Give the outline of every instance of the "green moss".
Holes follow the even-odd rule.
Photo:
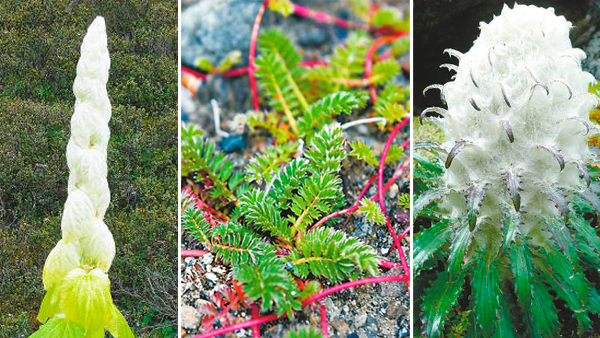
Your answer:
[[[114,299],[139,337],[175,337],[177,309],[177,5],[169,0],[146,0],[101,2],[62,0],[43,0],[22,1],[11,0],[0,2],[0,119],[0,255],[0,338],[29,335],[40,325],[35,318],[43,295],[42,270],[46,257],[60,237],[60,221],[67,190],[68,171],[65,152],[70,133],[70,120],[73,110],[72,85],[81,42],[87,27],[97,14],[106,18],[112,63],[108,90],[113,106],[113,115],[110,122],[111,136],[108,152],[108,177],[112,200],[105,221],[113,233],[117,246],[117,255],[110,272]],[[150,328],[165,326],[172,328],[154,330]]]

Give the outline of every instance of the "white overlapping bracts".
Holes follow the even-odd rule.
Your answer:
[[[111,114],[111,107],[106,88],[110,64],[104,19],[98,16],[90,26],[81,46],[81,56],[77,66],[77,74],[73,87],[76,98],[74,114],[71,119],[71,135],[67,148],[67,163],[70,170],[68,192],[61,225],[63,237],[48,257],[44,273],[44,283],[46,287],[63,278],[69,270],[86,266],[108,271],[115,254],[115,245],[112,235],[103,221],[104,216],[110,200],[110,193],[107,180],[107,146],[110,135],[108,124]],[[63,265],[59,272],[53,268]],[[57,265],[54,260],[62,262]]]
[[[105,24],[103,17],[97,17],[90,26],[81,46],[81,56],[77,66],[77,75],[72,88],[76,97],[74,113],[71,119],[71,134],[66,154],[69,170],[68,193],[61,224],[62,238],[50,253],[44,266],[43,281],[47,292],[37,317],[44,324],[32,337],[52,337],[57,325],[67,332],[81,332],[87,337],[104,337],[104,330],[108,329],[114,337],[132,338],[133,334],[122,315],[113,304],[110,292],[110,282],[107,274],[115,255],[115,244],[112,234],[103,220],[110,201],[110,193],[107,180],[107,147],[110,135],[108,124],[111,116],[111,107],[106,88],[110,65]]]
[[[440,90],[448,108],[430,108],[424,112],[426,116],[433,112],[444,116],[435,119],[445,134],[447,141],[442,146],[448,153],[444,178],[448,190],[454,192],[446,200],[446,205],[454,217],[464,217],[477,224],[499,228],[508,208],[522,214],[520,233],[534,237],[542,236],[541,229],[543,221],[566,212],[566,195],[585,191],[590,183],[585,164],[591,157],[586,138],[590,131],[589,111],[597,104],[597,98],[588,93],[589,84],[595,82],[593,75],[581,70],[581,60],[586,57],[584,52],[571,46],[569,32],[572,26],[564,17],[555,15],[554,10],[515,4],[514,8],[504,7],[500,16],[494,18],[489,24],[480,23],[481,34],[469,51],[463,54],[452,49],[445,52],[459,60],[458,65],[441,65],[457,73],[452,81],[442,86],[429,86]]]

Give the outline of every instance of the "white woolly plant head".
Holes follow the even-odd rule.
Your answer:
[[[103,220],[110,201],[110,193],[107,180],[107,147],[110,135],[108,124],[111,116],[111,107],[106,88],[110,65],[105,24],[103,17],[97,17],[89,27],[81,46],[81,56],[77,66],[77,75],[72,88],[76,97],[74,113],[71,119],[71,135],[67,148],[66,156],[69,169],[68,196],[65,203],[61,226],[62,238],[48,256],[43,270],[43,283],[47,291],[38,318],[44,325],[36,334],[40,337],[45,337],[46,332],[85,332],[86,337],[95,334],[104,338],[104,329],[108,328],[115,336],[134,337],[125,321],[112,302],[110,291],[110,282],[107,275],[115,255],[115,244],[112,234]]]
[[[544,222],[566,213],[567,207],[566,195],[585,192],[590,183],[585,163],[592,157],[587,144],[587,136],[591,128],[588,113],[597,103],[597,98],[588,93],[589,85],[595,81],[593,76],[581,70],[581,60],[586,57],[583,51],[572,47],[569,37],[571,25],[563,16],[555,16],[554,10],[515,4],[512,9],[505,5],[500,16],[496,17],[488,24],[480,23],[481,33],[469,51],[463,54],[450,49],[445,52],[459,60],[458,65],[441,65],[457,73],[452,81],[442,85],[432,85],[425,89],[439,89],[448,109],[430,107],[422,113],[426,116],[433,112],[443,116],[435,119],[447,138],[442,147],[447,153],[444,181],[449,194],[442,206],[449,210],[453,218],[468,219],[471,229],[478,227],[499,231],[507,211],[521,216],[520,234],[530,236],[536,243],[544,239]]]

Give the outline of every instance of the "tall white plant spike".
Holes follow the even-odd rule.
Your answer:
[[[110,282],[107,275],[115,255],[115,244],[112,234],[103,220],[110,201],[110,194],[107,178],[107,147],[110,136],[108,124],[111,116],[111,107],[106,88],[110,65],[105,24],[103,17],[97,17],[89,27],[81,46],[81,56],[77,66],[77,73],[73,88],[76,99],[74,113],[71,119],[71,134],[66,153],[69,170],[68,193],[61,224],[62,238],[48,256],[44,267],[43,280],[46,293],[38,318],[44,325],[32,337],[42,337],[51,336],[52,332],[84,332],[86,336],[104,337],[104,330],[108,329],[115,337],[134,337],[123,317],[113,304],[110,292]]]
[[[541,241],[545,235],[542,231],[544,221],[558,217],[566,212],[566,195],[584,192],[590,183],[585,164],[592,156],[586,142],[591,126],[588,115],[599,100],[588,92],[589,85],[595,81],[593,76],[581,70],[581,60],[586,57],[584,52],[571,46],[569,32],[572,26],[563,16],[555,16],[554,10],[515,4],[512,9],[505,5],[500,16],[496,17],[488,24],[480,23],[481,33],[469,51],[463,54],[449,49],[448,55],[458,60],[455,79],[440,88],[448,108],[431,108],[427,110],[444,116],[435,119],[445,134],[447,141],[441,146],[448,152],[444,182],[452,193],[443,205],[450,210],[453,216],[469,219],[471,228],[477,226],[499,231],[506,211],[521,214],[520,233]]]

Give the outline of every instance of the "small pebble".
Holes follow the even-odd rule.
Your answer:
[[[331,322],[331,326],[336,330],[339,336],[345,336],[348,334],[349,328],[348,324],[345,321],[341,320],[335,320]]]
[[[361,312],[360,314],[355,317],[355,325],[356,327],[360,327],[364,326],[367,320],[368,315],[364,312]]]
[[[214,283],[217,283],[218,282],[218,278],[214,273],[210,272],[205,275],[206,278]]]
[[[190,329],[194,329],[198,327],[200,323],[200,316],[196,308],[188,305],[183,305],[181,308],[181,324],[183,328]]]

